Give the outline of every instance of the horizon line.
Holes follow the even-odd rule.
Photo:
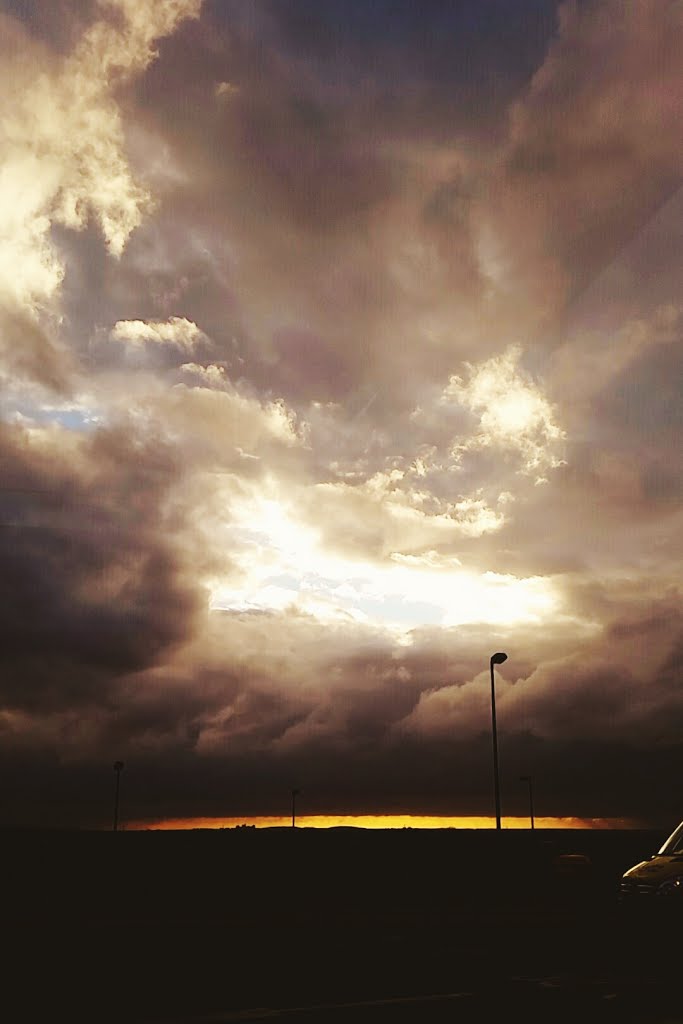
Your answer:
[[[251,815],[216,817],[168,818],[139,819],[126,822],[123,828],[130,831],[151,830],[229,829],[248,826],[258,828],[319,828],[352,827],[366,829],[400,829],[409,828],[427,830],[432,829],[495,829],[496,819],[492,816],[461,816],[394,814],[340,815],[328,814],[297,814],[294,827],[291,815]],[[539,816],[534,819],[535,829],[596,829],[635,830],[648,827],[641,819],[616,817]],[[502,830],[531,830],[530,816],[506,816],[502,821]]]

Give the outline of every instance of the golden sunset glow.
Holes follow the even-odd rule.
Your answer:
[[[446,817],[415,815],[302,815],[296,817],[296,827],[321,829],[345,827],[364,829],[495,829],[495,817]],[[250,817],[174,819],[160,821],[132,822],[126,826],[130,830],[229,829],[250,826],[258,828],[292,828],[291,816],[255,816]],[[643,827],[637,821],[630,819],[593,819],[540,817],[535,819],[535,828],[542,829],[629,829]],[[516,830],[528,830],[530,826],[529,817],[513,817],[504,819],[503,828]]]

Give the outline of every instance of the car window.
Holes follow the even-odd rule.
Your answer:
[[[659,854],[663,854],[670,855],[679,853],[683,853],[683,821],[667,840],[659,851]]]

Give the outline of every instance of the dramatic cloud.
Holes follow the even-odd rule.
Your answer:
[[[499,649],[510,656],[496,673],[505,813],[524,811],[519,774],[534,774],[544,815],[636,818],[664,825],[680,817],[671,780],[683,772],[680,698],[683,457],[681,451],[683,148],[681,144],[683,8],[665,0],[524,3],[381,3],[158,0],[34,1],[1,16],[0,33],[0,632],[3,656],[0,713],[2,769],[15,781],[7,820],[103,824],[102,773],[115,758],[127,761],[130,819],[279,813],[288,787],[301,785],[311,812],[490,814],[490,654]]]
[[[151,206],[151,197],[145,188],[134,181],[125,155],[123,122],[112,91],[132,75],[142,71],[154,57],[153,40],[172,31],[182,18],[198,14],[201,0],[164,0],[157,4],[133,3],[128,0],[108,0],[98,6],[113,20],[98,20],[85,31],[72,53],[63,58],[51,53],[28,36],[22,26],[5,17],[2,78],[2,170],[0,179],[2,238],[0,245],[0,300],[10,313],[13,308],[34,319],[47,309],[63,279],[65,268],[49,232],[53,225],[82,230],[91,216],[99,224],[105,245],[112,255],[120,256],[129,237]],[[32,345],[29,330],[24,345]]]

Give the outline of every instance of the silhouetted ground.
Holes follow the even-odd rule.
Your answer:
[[[486,1021],[522,1015],[526,1021],[683,1021],[680,975],[681,919],[674,934],[665,922],[629,921],[615,899],[622,871],[653,853],[667,836],[658,833],[591,831],[558,832],[297,830],[238,829],[226,831],[82,833],[4,832],[4,1001],[11,1021],[219,1022],[232,1020],[341,1021]],[[555,860],[562,852],[587,854],[591,862],[562,868]]]

